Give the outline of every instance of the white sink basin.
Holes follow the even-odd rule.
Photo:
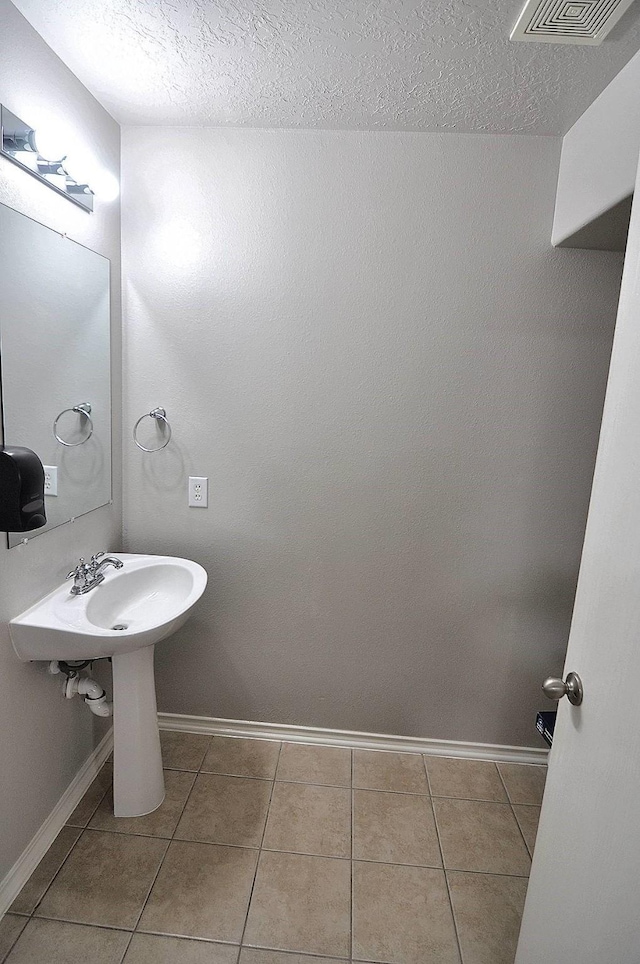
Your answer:
[[[106,568],[104,581],[84,595],[70,595],[71,582],[66,582],[8,624],[15,651],[21,660],[81,660],[111,657],[113,676],[114,759],[114,814],[125,817],[142,815],[157,809],[164,799],[164,781],[158,727],[153,662],[154,644],[170,635],[184,623],[206,587],[207,573],[201,566],[189,560],[171,557],[116,553],[124,565],[122,569]]]
[[[105,657],[134,651],[154,644],[170,635],[184,623],[206,587],[207,573],[201,566],[189,560],[171,557],[117,553],[124,565],[120,570],[109,568],[104,571],[105,581],[85,595],[70,595],[71,582],[64,583],[25,612],[10,621],[9,628],[15,651],[21,660],[77,660]]]

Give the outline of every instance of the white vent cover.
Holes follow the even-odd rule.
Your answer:
[[[511,34],[511,41],[520,41],[593,45],[599,45],[634,0],[528,0]]]

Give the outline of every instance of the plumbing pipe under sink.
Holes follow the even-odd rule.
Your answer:
[[[78,669],[83,668],[85,664],[77,669],[71,667],[64,662],[53,660],[49,663],[48,672],[53,675],[64,673],[66,678],[63,684],[63,696],[68,699],[72,699],[77,694],[85,697],[85,702],[93,714],[100,717],[110,717],[113,713],[113,703],[107,702],[106,693],[102,686],[90,677],[81,677]]]
[[[106,692],[99,683],[89,677],[83,677],[76,675],[67,679],[64,685],[64,696],[69,699],[77,694],[85,697],[84,701],[94,715],[101,717],[110,717],[113,712],[113,704],[107,701]]]

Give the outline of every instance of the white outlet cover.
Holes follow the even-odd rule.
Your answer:
[[[45,478],[44,491],[45,496],[58,496],[58,466],[44,466],[44,467]]]
[[[207,508],[208,504],[208,477],[189,477],[188,496],[188,503],[189,507]]]

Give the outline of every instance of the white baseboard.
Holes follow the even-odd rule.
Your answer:
[[[549,752],[543,748],[525,747],[435,740],[427,738],[399,736],[284,724],[261,723],[177,714],[158,713],[160,729],[230,737],[239,737],[348,747],[362,749],[420,753],[439,756],[524,764],[546,764]]]
[[[109,755],[113,745],[113,730],[110,729],[80,769],[54,808],[0,884],[0,918],[8,909],[73,812]]]

